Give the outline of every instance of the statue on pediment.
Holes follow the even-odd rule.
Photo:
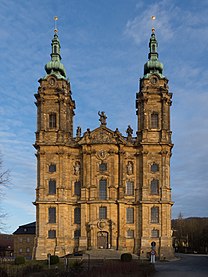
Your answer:
[[[100,112],[99,110],[98,114],[100,117],[99,121],[101,122],[101,125],[105,125],[103,126],[107,125],[106,121],[107,117],[104,111]]]

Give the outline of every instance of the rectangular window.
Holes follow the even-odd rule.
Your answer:
[[[134,208],[127,208],[126,211],[126,223],[130,224],[133,223],[134,223]]]
[[[56,223],[56,208],[54,207],[50,207],[48,210],[48,222],[51,223]]]
[[[152,195],[158,195],[159,193],[159,180],[155,179],[154,178],[151,182],[150,189]]]
[[[49,194],[56,194],[56,180],[49,180]]]
[[[151,232],[151,237],[152,237],[156,238],[159,237],[159,230],[155,229],[154,228]]]
[[[49,239],[53,239],[56,238],[56,230],[49,230],[48,233],[48,237]]]
[[[100,207],[99,210],[99,219],[106,219],[107,217],[107,207]]]
[[[159,128],[159,118],[158,113],[154,112],[151,114],[151,127],[152,129],[156,129]]]
[[[77,207],[74,209],[74,223],[79,224],[81,223],[81,208]]]
[[[126,187],[126,195],[134,195],[134,182],[128,181],[127,180]]]
[[[50,164],[49,167],[49,172],[56,172],[56,164]]]
[[[152,207],[151,210],[151,223],[159,223],[159,207]]]
[[[129,230],[131,229],[127,230],[127,238],[134,238],[134,230]]]
[[[82,182],[78,181],[74,183],[74,194],[78,196],[81,196],[81,183]]]
[[[56,128],[56,113],[52,113],[50,114],[49,115],[49,128]]]
[[[108,199],[107,198],[107,180],[100,180],[99,185],[99,199],[104,200]]]

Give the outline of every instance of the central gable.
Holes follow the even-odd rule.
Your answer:
[[[102,125],[92,131],[91,132],[88,128],[87,130],[84,134],[82,138],[78,143],[81,145],[86,144],[126,144],[126,142],[122,135],[121,134],[117,129],[114,131],[111,130],[105,126]]]

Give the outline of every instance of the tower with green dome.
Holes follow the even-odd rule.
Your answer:
[[[171,140],[170,117],[170,112],[172,93],[169,93],[168,80],[163,73],[163,64],[159,61],[157,49],[158,45],[154,29],[152,29],[149,45],[149,51],[148,60],[144,67],[144,75],[140,80],[139,91],[136,95],[137,120],[138,124],[137,133],[137,140],[141,153],[138,157],[139,170],[140,174],[138,179],[140,192],[139,197],[140,225],[139,229],[140,231],[139,250],[141,257],[145,257],[149,249],[151,249],[153,244],[158,256],[162,259],[167,259],[173,256],[171,224],[171,208],[173,204],[171,197],[170,174],[170,164],[171,152],[173,145]]]

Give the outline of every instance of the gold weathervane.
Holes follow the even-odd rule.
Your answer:
[[[153,25],[153,22],[156,18],[157,17],[153,15],[152,17],[151,15],[152,25],[152,33],[156,32],[155,31],[155,29]]]
[[[58,17],[56,16],[54,16],[54,33],[58,33],[57,24]]]

